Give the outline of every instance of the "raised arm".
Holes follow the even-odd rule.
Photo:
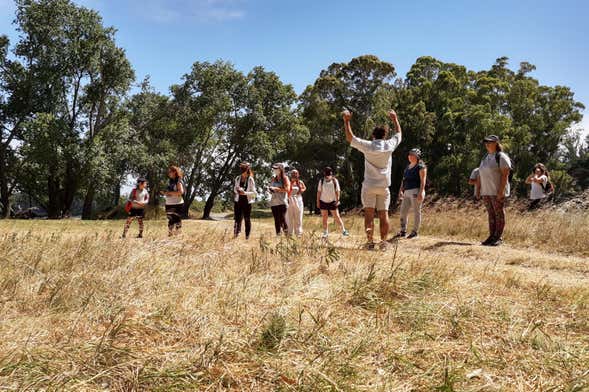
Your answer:
[[[402,134],[402,130],[398,119],[397,113],[393,110],[391,109],[388,114],[390,118],[394,125],[396,133],[397,133],[400,135]]]
[[[344,128],[347,142],[350,143],[352,142],[354,135],[351,128],[351,124],[350,122],[352,115],[348,110],[343,110],[342,115],[344,123]]]

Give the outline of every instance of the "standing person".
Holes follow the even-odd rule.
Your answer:
[[[330,210],[333,215],[335,222],[340,226],[343,236],[349,236],[349,232],[345,228],[344,223],[340,215],[339,210],[341,190],[338,179],[333,176],[333,171],[331,167],[325,167],[323,172],[324,176],[319,181],[317,193],[317,204],[320,209],[322,217],[323,232],[323,238],[328,238],[328,217]]]
[[[249,239],[251,231],[251,215],[252,205],[255,201],[256,197],[256,191],[253,172],[249,163],[243,161],[240,165],[240,175],[235,178],[233,192],[234,190],[234,237],[237,238],[241,231],[242,221],[245,221],[245,232],[246,240]]]
[[[352,147],[363,153],[365,158],[364,180],[362,186],[362,201],[365,217],[365,228],[367,239],[367,247],[371,250],[374,246],[373,239],[375,210],[379,213],[381,248],[385,248],[389,229],[388,210],[390,203],[390,196],[392,153],[402,141],[402,133],[396,112],[392,110],[388,113],[390,120],[394,123],[396,134],[387,140],[388,128],[383,126],[375,127],[372,133],[372,140],[365,140],[357,137],[353,134],[350,122],[352,115],[348,110],[344,110],[343,117],[346,139]]]
[[[284,165],[280,163],[277,163],[272,166],[273,176],[267,190],[271,193],[270,205],[274,219],[276,235],[279,236],[283,231],[286,235],[288,230],[286,220],[286,215],[288,203],[288,193],[290,189],[290,182],[284,171]]]
[[[529,210],[533,210],[538,208],[543,200],[546,198],[551,191],[551,185],[549,179],[549,174],[545,166],[541,163],[537,163],[534,167],[534,171],[531,175],[526,178],[526,184],[531,184],[530,196],[531,202],[529,206]]]
[[[409,164],[405,169],[399,196],[402,201],[400,209],[400,222],[401,220],[400,232],[394,237],[403,239],[406,235],[409,211],[413,209],[414,215],[413,229],[407,238],[411,239],[417,237],[421,222],[421,210],[423,201],[425,197],[425,188],[427,176],[427,169],[425,164],[421,158],[421,151],[416,148],[409,150],[408,157]]]
[[[480,194],[480,182],[479,173],[479,169],[478,167],[474,169],[473,169],[470,175],[468,182],[469,185],[473,185],[474,187],[474,194],[475,200],[480,200],[481,195]]]
[[[166,191],[163,192],[165,199],[165,206],[168,223],[168,235],[171,236],[180,234],[182,226],[182,221],[184,202],[183,198],[184,188],[182,181],[183,173],[179,167],[175,166],[170,166],[168,170],[169,183]]]
[[[290,187],[287,214],[288,235],[294,235],[301,236],[303,233],[302,223],[303,219],[304,207],[302,194],[306,191],[306,186],[303,181],[300,180],[300,175],[297,169],[293,169],[290,174]]]
[[[133,220],[136,218],[138,222],[139,230],[137,238],[143,238],[144,222],[143,223],[145,208],[149,201],[149,193],[147,189],[147,182],[145,178],[138,178],[136,186],[131,192],[127,202],[130,207],[129,215],[124,226],[124,230],[121,238],[126,238],[127,233]]]
[[[490,135],[484,138],[484,143],[487,153],[479,165],[480,191],[483,200],[488,213],[489,227],[489,237],[481,244],[487,246],[497,246],[503,243],[502,237],[505,225],[505,199],[510,193],[509,175],[511,168],[511,162],[509,157],[502,150],[499,137],[495,135]]]

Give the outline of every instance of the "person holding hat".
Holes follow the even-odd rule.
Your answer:
[[[274,219],[276,235],[278,236],[283,232],[287,234],[288,229],[286,221],[286,215],[288,203],[288,195],[290,188],[290,182],[285,173],[284,166],[282,163],[277,163],[272,166],[273,176],[268,187],[268,191],[271,193],[270,205]]]
[[[143,221],[144,217],[145,209],[149,201],[149,193],[147,189],[147,183],[146,179],[141,177],[137,179],[136,187],[131,192],[127,201],[130,205],[129,215],[125,223],[122,238],[126,238],[127,233],[133,220],[136,218],[138,222],[139,230],[137,238],[142,238],[143,236],[144,225]]]
[[[489,228],[489,237],[480,244],[486,246],[497,246],[502,244],[502,237],[505,225],[505,199],[510,193],[509,175],[512,168],[511,161],[507,154],[503,152],[499,137],[495,135],[490,135],[484,138],[484,145],[487,153],[480,163],[479,169],[480,193],[486,208],[488,214]]]
[[[297,169],[293,169],[290,173],[290,186],[287,213],[287,220],[288,234],[300,236],[303,234],[302,222],[303,220],[304,206],[302,194],[306,191],[306,186],[302,180],[300,180],[300,175]]]
[[[256,199],[256,191],[253,172],[249,163],[247,162],[243,162],[239,165],[240,175],[235,178],[233,190],[234,194],[234,237],[237,238],[241,231],[242,221],[245,221],[245,234],[246,240],[249,239],[251,232],[251,215],[252,205]]]
[[[352,114],[346,110],[342,113],[346,137],[351,146],[363,153],[365,160],[364,164],[365,168],[361,194],[365,217],[365,229],[367,237],[367,245],[369,249],[373,248],[374,214],[378,211],[380,226],[381,247],[385,248],[389,229],[388,210],[390,203],[390,196],[392,153],[402,141],[401,129],[396,112],[392,110],[387,114],[393,123],[396,132],[392,137],[387,139],[388,127],[381,126],[375,127],[372,133],[372,140],[366,140],[359,138],[353,134],[351,126]]]
[[[409,239],[417,237],[421,222],[422,217],[421,210],[425,195],[425,188],[427,176],[427,168],[421,157],[421,149],[414,148],[409,151],[408,156],[409,165],[405,169],[399,195],[399,198],[402,200],[400,210],[400,232],[394,237],[399,238],[405,238],[407,228],[409,211],[413,210],[414,216],[413,228],[411,232],[407,237]]]

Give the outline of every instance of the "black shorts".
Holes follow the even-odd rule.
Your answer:
[[[333,211],[338,209],[337,202],[335,201],[328,203],[326,203],[320,200],[320,210],[324,210]]]
[[[130,213],[129,211],[129,216],[134,217],[138,217],[143,218],[145,213],[145,209],[143,208],[131,208]]]
[[[166,214],[169,215],[181,217],[183,216],[183,212],[184,204],[176,204],[174,205],[167,205],[165,206]]]

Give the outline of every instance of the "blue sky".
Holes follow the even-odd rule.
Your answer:
[[[194,61],[229,60],[244,72],[259,64],[276,72],[299,92],[314,81],[320,71],[334,62],[346,61],[361,54],[374,54],[396,66],[399,75],[404,75],[416,58],[423,55],[430,55],[445,61],[459,63],[475,70],[488,68],[498,56],[509,56],[512,68],[517,68],[520,61],[528,61],[538,66],[533,75],[546,85],[569,85],[580,101],[589,107],[589,25],[586,20],[589,13],[589,2],[579,0],[543,1],[490,1],[447,1],[419,0],[407,1],[379,0],[367,1],[193,0],[76,0],[80,4],[99,10],[106,24],[118,28],[117,43],[125,48],[140,81],[148,73],[158,91],[167,93],[169,85],[179,82]],[[15,38],[12,0],[0,0],[0,32]],[[589,120],[584,119],[584,128],[589,129]]]

